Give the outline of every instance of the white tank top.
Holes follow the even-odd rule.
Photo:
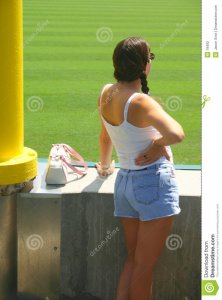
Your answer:
[[[135,164],[135,159],[138,155],[140,153],[150,145],[154,139],[161,137],[160,133],[157,129],[152,126],[150,126],[143,128],[137,127],[128,122],[127,119],[128,110],[130,103],[135,96],[140,93],[134,93],[130,96],[125,105],[124,110],[124,118],[123,122],[119,125],[112,125],[106,121],[102,115],[102,105],[101,101],[103,92],[105,88],[105,86],[101,92],[100,101],[100,113],[105,127],[112,141],[114,147],[116,151],[120,166],[120,168],[135,170],[142,169],[157,163],[165,162],[169,162],[164,155],[158,159],[158,160],[150,164],[139,166]],[[170,146],[166,146],[168,154],[172,157],[172,152]]]

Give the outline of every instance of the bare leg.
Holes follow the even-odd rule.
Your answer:
[[[171,228],[174,216],[170,216],[168,217],[160,218],[149,221],[139,221],[139,227],[137,237],[137,245],[135,255],[133,268],[133,272],[131,277],[130,292],[130,300],[151,300],[152,286],[152,277],[154,268],[156,263],[164,248],[166,239],[168,235]]]
[[[127,250],[127,259],[125,262],[121,275],[120,275],[118,284],[117,289],[116,300],[129,300],[130,294],[129,296],[130,283],[133,267],[134,258],[137,241],[137,234],[139,222],[139,219],[133,218],[121,218],[121,222],[123,226],[124,234]]]

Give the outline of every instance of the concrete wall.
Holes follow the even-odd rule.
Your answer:
[[[16,245],[17,241],[16,222],[16,194],[8,195],[1,195],[1,186],[0,188],[0,300],[9,300],[14,299],[16,294],[16,290],[17,272],[16,273],[17,266],[16,253],[17,249]]]
[[[22,300],[114,300],[117,283],[126,255],[123,233],[119,218],[113,217],[113,188],[118,169],[116,169],[114,174],[105,180],[100,178],[94,168],[90,169],[87,175],[83,178],[74,178],[70,173],[70,182],[64,186],[46,186],[44,175],[46,163],[39,163],[38,175],[34,183],[34,187],[22,190],[20,194],[10,191],[2,193],[1,186],[0,205],[0,300],[12,300],[16,298]],[[177,169],[176,173],[180,188],[180,204],[182,211],[176,218],[168,239],[163,253],[159,260],[154,273],[153,300],[201,300],[201,290],[200,286],[201,278],[201,213],[200,172],[196,170]]]
[[[126,251],[123,238],[122,228],[118,218],[112,218],[113,206],[113,199],[112,195],[102,194],[98,195],[94,194],[85,194],[78,196],[78,201],[74,195],[65,195],[63,199],[63,204],[62,213],[64,222],[62,228],[61,275],[61,290],[66,295],[73,296],[84,291],[89,292],[93,295],[99,296],[105,300],[114,300],[116,284],[126,256]],[[176,219],[170,235],[179,235],[173,236],[169,248],[165,247],[165,250],[158,263],[155,274],[154,283],[153,300],[163,299],[164,300],[201,299],[200,294],[200,233],[201,229],[200,218],[201,209],[200,206],[200,199],[196,197],[180,197],[182,212]],[[102,246],[99,251],[91,251],[100,245]],[[111,238],[104,244],[101,242],[107,240],[109,233]]]
[[[53,300],[60,299],[64,300],[77,299],[86,300],[93,299],[114,300],[116,286],[126,255],[122,229],[119,218],[113,217],[113,195],[106,193],[86,193],[54,195],[42,194],[20,194],[18,200],[18,285],[19,299],[36,299]],[[201,276],[200,272],[201,242],[201,205],[200,196],[180,196],[180,204],[182,211],[176,218],[164,251],[156,267],[154,277],[153,300],[201,300],[200,284]],[[31,234],[36,238],[29,246]]]

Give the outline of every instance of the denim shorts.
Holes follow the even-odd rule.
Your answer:
[[[179,214],[182,210],[179,206],[179,197],[178,184],[175,175],[175,169],[173,163],[163,163],[155,164],[141,170],[133,170],[120,168],[116,178],[114,189],[114,216],[123,217],[139,218],[142,221],[146,221],[158,218]]]

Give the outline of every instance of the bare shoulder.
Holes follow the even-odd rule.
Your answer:
[[[110,88],[114,85],[111,83],[107,83],[109,84],[105,84],[102,89],[103,92],[107,92],[109,89]]]
[[[138,94],[133,100],[134,107],[144,109],[142,110],[148,111],[154,109],[162,109],[161,105],[153,98],[147,94],[141,93],[142,94]]]
[[[107,84],[105,84],[102,88],[100,94],[98,98],[98,104],[100,107],[100,101],[101,96],[102,92],[103,94],[107,92],[112,85],[113,87],[113,84],[109,83]]]

